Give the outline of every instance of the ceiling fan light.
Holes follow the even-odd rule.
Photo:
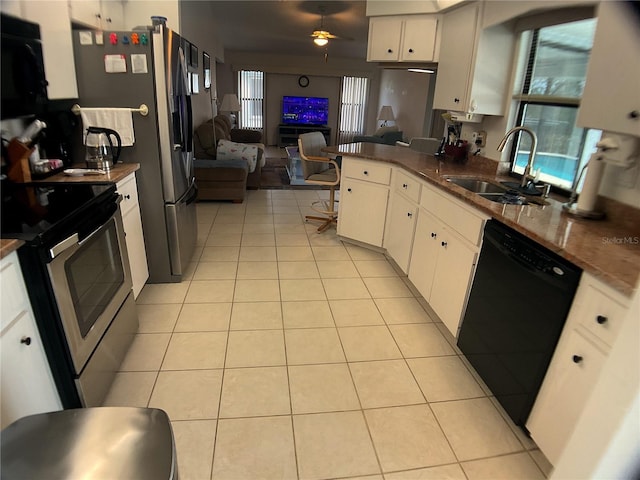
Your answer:
[[[313,41],[316,45],[320,46],[324,46],[327,45],[328,41],[328,39],[323,37],[315,37]]]

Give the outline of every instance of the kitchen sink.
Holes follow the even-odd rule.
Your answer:
[[[481,197],[497,203],[510,204],[516,204],[525,205],[530,204],[543,206],[548,204],[545,200],[524,194],[515,189],[479,178],[469,177],[447,177],[446,180],[467,190]]]
[[[497,194],[501,195],[506,192],[509,188],[483,180],[475,178],[450,177],[446,180],[474,193],[481,194]]]

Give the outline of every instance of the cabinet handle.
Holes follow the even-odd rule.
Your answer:
[[[410,212],[408,212],[407,215],[410,219],[411,218],[413,217],[413,214]]]
[[[124,195],[124,199],[128,200],[132,198],[131,197],[128,193],[127,195]]]
[[[608,317],[602,315],[598,315],[596,318],[597,323],[601,325],[607,322],[608,321]]]
[[[402,188],[405,189],[409,188],[407,187],[409,186],[405,183],[406,184],[402,184]]]
[[[409,48],[408,52],[411,53],[413,53],[413,49],[411,48]]]
[[[24,344],[28,346],[30,345],[32,341],[31,337],[30,337],[26,336],[28,337],[23,337],[20,341],[21,344]]]
[[[112,21],[113,20],[109,17],[107,17],[106,20],[107,23],[111,23]]]
[[[458,98],[454,98],[454,103],[459,103],[460,101],[460,99]]]
[[[388,53],[393,53],[392,49],[388,49]]]
[[[368,175],[369,173],[369,172],[365,170],[364,172],[363,170],[363,174],[365,175]]]
[[[438,235],[434,232],[431,233],[431,238],[434,238],[434,240],[437,236]]]
[[[102,17],[103,16],[99,13],[95,14],[95,16],[97,19],[101,19]]]
[[[578,364],[582,362],[583,361],[583,357],[579,355],[573,355],[572,360],[574,363]]]
[[[446,247],[445,248],[447,247],[447,243],[446,241],[442,241],[441,243],[442,247]]]
[[[350,188],[347,189],[348,192],[352,192],[352,189]]]
[[[640,112],[637,110],[633,110],[628,114],[629,118],[634,119],[636,119],[640,117]]]

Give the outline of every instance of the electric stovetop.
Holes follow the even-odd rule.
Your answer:
[[[13,238],[23,240],[29,244],[45,244],[56,239],[65,238],[70,232],[82,230],[83,224],[90,223],[92,211],[100,205],[111,203],[115,211],[117,197],[115,185],[105,184],[100,185],[94,184],[13,184],[9,182],[2,182],[2,201],[0,221],[2,238]]]

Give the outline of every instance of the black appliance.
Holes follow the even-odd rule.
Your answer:
[[[132,292],[131,277],[119,205],[120,197],[116,192],[115,185],[77,184],[6,184],[2,186],[1,238],[16,238],[27,242],[17,251],[38,329],[64,409],[100,405],[137,330],[137,318]]]
[[[582,272],[579,268],[542,246],[495,220],[490,220],[486,224],[482,249],[457,343],[459,347],[515,423],[523,428],[531,410],[567,317]]]
[[[1,107],[0,114],[2,119],[13,118],[41,113],[47,103],[47,82],[45,78],[44,65],[39,25],[2,13],[0,21],[1,54],[0,58],[1,64],[0,72],[1,76]]]

